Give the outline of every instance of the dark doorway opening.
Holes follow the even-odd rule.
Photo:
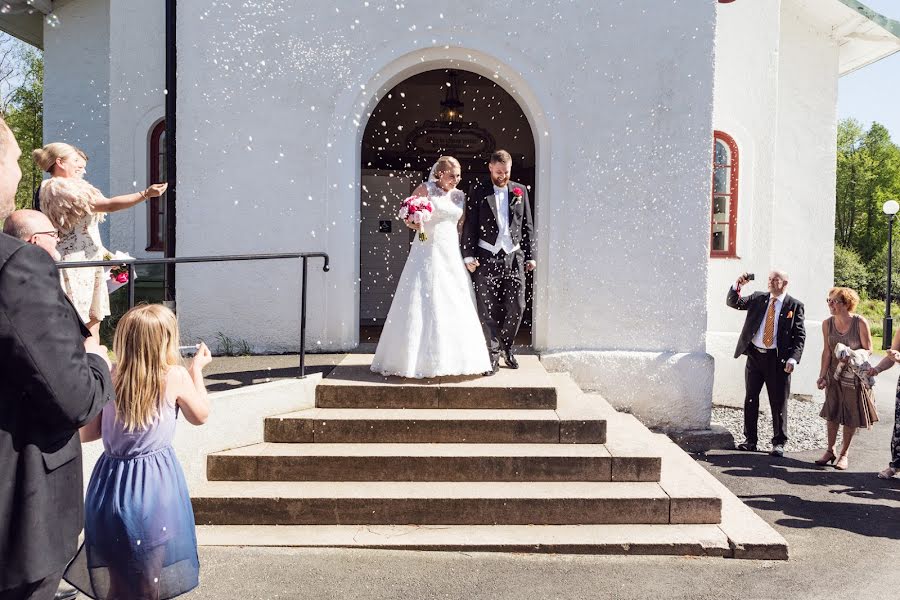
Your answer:
[[[512,96],[490,79],[468,71],[442,69],[424,72],[404,80],[385,95],[373,111],[365,129],[361,150],[360,233],[360,338],[361,344],[377,342],[407,256],[412,235],[395,216],[401,201],[426,178],[432,165],[440,155],[453,155],[461,163],[463,179],[458,187],[467,193],[475,181],[489,179],[488,164],[491,153],[497,149],[506,149],[513,157],[512,179],[528,187],[533,211],[539,199],[535,198],[535,180],[536,162],[533,133],[524,112]],[[516,344],[526,346],[531,344],[533,277],[527,274],[527,307]]]

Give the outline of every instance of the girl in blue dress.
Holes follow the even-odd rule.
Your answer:
[[[118,360],[113,371],[116,397],[95,420],[81,429],[82,442],[102,439],[105,450],[93,469],[85,500],[85,541],[65,573],[65,579],[91,598],[115,600],[164,600],[185,593],[198,586],[199,565],[193,514],[186,482],[172,445],[178,411],[193,425],[204,424],[210,410],[201,370],[212,360],[209,349],[202,343],[189,369],[181,365],[178,327],[174,313],[160,305],[142,305],[131,310],[119,320],[114,340],[114,351]]]

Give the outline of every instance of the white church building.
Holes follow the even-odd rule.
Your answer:
[[[807,345],[792,391],[813,394],[821,345],[820,322],[828,314],[823,300],[832,280],[838,78],[900,50],[900,26],[853,0],[589,0],[519,3],[466,0],[448,4],[413,0],[273,0],[238,2],[179,1],[174,16],[177,45],[177,256],[313,251],[329,253],[330,273],[310,262],[308,344],[313,352],[353,351],[381,323],[404,260],[410,234],[393,219],[397,205],[441,152],[457,155],[463,165],[464,187],[485,173],[490,150],[505,147],[514,157],[513,178],[530,186],[535,210],[537,261],[522,338],[551,369],[570,371],[579,383],[655,427],[708,429],[712,402],[742,404],[744,361],[731,357],[744,315],[725,307],[726,289],[743,270],[757,273],[756,289],[764,289],[766,272],[777,266],[790,273],[789,293],[806,302]],[[0,18],[0,28],[45,49],[45,140],[75,143],[89,154],[88,179],[109,195],[140,189],[165,175],[166,17],[164,0],[31,0],[16,0]],[[298,264],[286,262],[178,266],[176,305],[186,341],[214,340],[217,332],[246,341],[259,353],[296,351],[299,337]],[[164,231],[162,205],[150,204],[110,216],[107,247],[140,256],[161,256]]]

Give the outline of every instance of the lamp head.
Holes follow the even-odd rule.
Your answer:
[[[900,209],[900,204],[895,200],[888,200],[883,205],[883,210],[884,214],[892,216],[897,214]]]

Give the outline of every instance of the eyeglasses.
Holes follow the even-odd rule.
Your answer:
[[[830,305],[843,304],[843,300],[841,299],[837,299],[827,298],[826,300],[826,304]]]
[[[33,235],[47,235],[57,239],[59,238],[59,231],[55,229],[54,230],[38,232],[34,232]]]

